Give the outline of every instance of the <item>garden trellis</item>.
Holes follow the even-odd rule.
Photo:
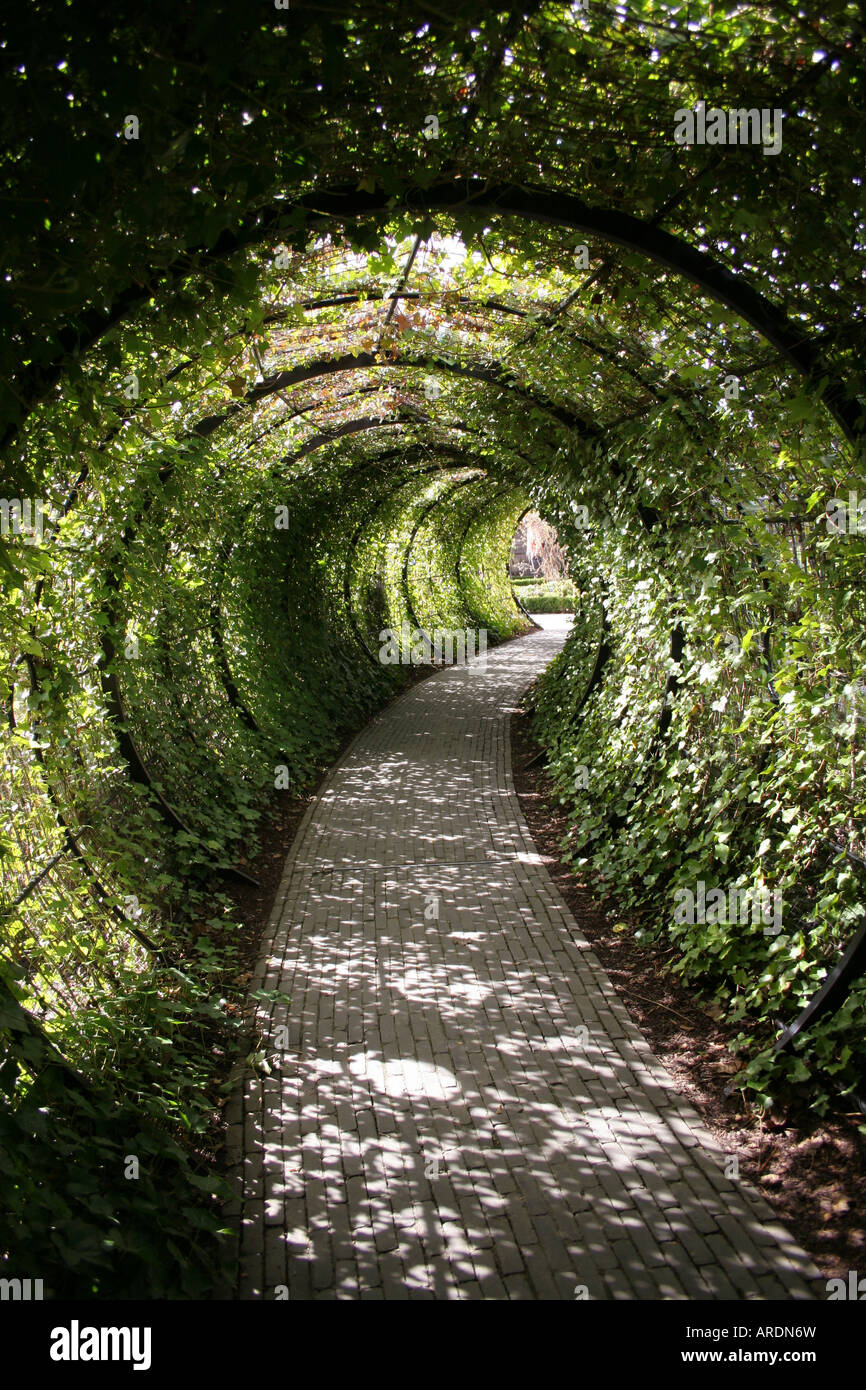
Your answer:
[[[402,15],[386,3],[281,8],[214,3],[193,18],[163,1],[89,11],[35,2],[4,19],[0,419],[4,510],[0,557],[3,704],[0,886],[5,1175],[15,1192],[9,1250],[42,1212],[45,1266],[59,1291],[79,1257],[99,1291],[116,1287],[118,1251],[137,1261],[137,1287],[153,1292],[153,1254],[176,1237],[172,1202],[198,1224],[203,1287],[211,1280],[219,1225],[194,1148],[216,1103],[201,1087],[231,1052],[233,903],[227,886],[248,880],[277,765],[294,791],[307,789],[347,737],[402,686],[407,673],[376,658],[381,629],[485,628],[496,642],[528,630],[505,568],[517,520],[531,507],[556,528],[581,594],[571,638],[535,691],[536,726],[572,821],[565,853],[652,936],[676,947],[677,967],[740,1025],[744,1084],[765,1101],[783,1084],[803,1083],[819,1106],[860,1085],[866,1042],[860,946],[833,1007],[782,1050],[777,1027],[805,1010],[861,928],[863,847],[864,463],[862,15],[842,2],[809,16],[790,6],[528,5],[480,18],[464,3]],[[671,919],[674,887],[699,876],[806,896],[779,935]],[[112,1124],[126,1093],[146,1116],[164,1187],[141,1192],[141,1224],[117,1233]],[[677,144],[675,113],[696,106],[783,111],[781,146]],[[34,1169],[20,1154],[56,1122],[65,1154],[102,1145],[100,1177],[80,1191],[51,1156]],[[23,503],[44,503],[48,524],[28,535]],[[84,1087],[73,1103],[54,1079],[60,1065]],[[589,765],[589,788],[575,791],[575,768]]]

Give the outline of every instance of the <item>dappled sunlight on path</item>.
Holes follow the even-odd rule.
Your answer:
[[[290,996],[263,1007],[269,1070],[249,1077],[235,1104],[230,1144],[240,1186],[241,1296],[275,1298],[804,1298],[816,1271],[756,1192],[724,1176],[725,1161],[625,1012],[542,865],[521,815],[510,772],[508,718],[526,686],[562,646],[567,622],[545,617],[543,630],[489,653],[486,669],[447,670],[417,684],[371,722],[332,773],[300,829],[278,894],[254,986]]]

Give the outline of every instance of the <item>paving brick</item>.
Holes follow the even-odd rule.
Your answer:
[[[242,1257],[239,1264],[239,1289],[241,1298],[253,1299],[264,1297],[266,1287],[264,1277],[263,1260],[259,1257]]]
[[[308,1301],[312,1296],[312,1280],[310,1263],[304,1259],[289,1259],[289,1279],[288,1283],[290,1298],[292,1300]]]
[[[484,677],[450,669],[416,684],[375,717],[328,776],[292,843],[252,986],[284,990],[290,1003],[255,1008],[264,1032],[285,1023],[291,1044],[270,1076],[249,1073],[227,1103],[227,1159],[235,1193],[225,1213],[239,1237],[238,1294],[260,1300],[286,1281],[292,1299],[574,1300],[575,1285],[586,1285],[592,1299],[823,1297],[813,1266],[755,1189],[724,1179],[721,1150],[636,1029],[537,856],[514,793],[507,718],[525,687],[562,644],[552,629],[491,651]],[[590,1029],[587,1047],[573,1045],[580,1026]],[[439,903],[439,917],[424,916],[431,894]],[[439,1177],[424,1175],[430,1158],[439,1158]]]
[[[279,1228],[272,1227],[265,1231],[264,1240],[264,1279],[267,1286],[272,1290],[275,1285],[287,1283],[287,1277],[288,1253],[285,1241],[285,1232]]]
[[[509,1300],[524,1300],[529,1301],[534,1298],[533,1289],[527,1277],[521,1274],[511,1274],[505,1276],[503,1281],[505,1285]]]
[[[557,1284],[554,1272],[540,1246],[535,1246],[526,1252],[526,1271],[536,1299],[545,1301],[560,1300],[561,1292]]]
[[[635,1291],[621,1268],[617,1267],[601,1272],[607,1296],[615,1300],[633,1300]],[[595,1297],[602,1297],[601,1293],[593,1295],[591,1287],[587,1285],[587,1291],[591,1299]]]

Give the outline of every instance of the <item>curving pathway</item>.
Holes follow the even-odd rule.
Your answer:
[[[300,828],[286,865],[253,986],[290,995],[264,1007],[270,1070],[250,1075],[230,1104],[229,1152],[240,1199],[232,1206],[240,1241],[241,1298],[352,1299],[796,1299],[820,1296],[815,1268],[754,1189],[723,1177],[726,1159],[630,1020],[540,861],[521,814],[511,779],[508,719],[526,686],[562,646],[566,623],[550,618],[544,630],[490,652],[486,670],[445,670],[412,687],[365,728],[331,774]]]

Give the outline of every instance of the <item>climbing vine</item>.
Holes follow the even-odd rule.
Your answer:
[[[4,530],[0,543],[0,914],[1,1170],[10,1199],[4,1263],[37,1262],[51,1294],[206,1296],[228,1258],[211,1149],[222,1104],[255,1041],[245,1009],[233,885],[254,879],[263,819],[276,791],[306,792],[349,734],[405,686],[407,669],[378,660],[383,629],[484,628],[491,644],[527,630],[504,569],[516,522],[531,505],[557,530],[579,595],[573,634],[535,692],[536,727],[571,819],[569,860],[739,1026],[744,1082],[765,1102],[795,1083],[820,1107],[856,1087],[866,1053],[862,984],[784,1055],[771,1052],[777,1026],[808,1000],[863,917],[863,536],[862,149],[863,22],[859,7],[835,0],[813,15],[787,5],[541,4],[483,15],[462,2],[404,17],[387,4],[276,8],[215,2],[192,15],[166,2],[75,7],[39,0],[3,16],[0,191],[6,248],[0,294],[0,426]],[[675,112],[700,104],[784,112],[782,150],[675,143]],[[781,929],[678,920],[679,894],[701,883],[782,894]]]

